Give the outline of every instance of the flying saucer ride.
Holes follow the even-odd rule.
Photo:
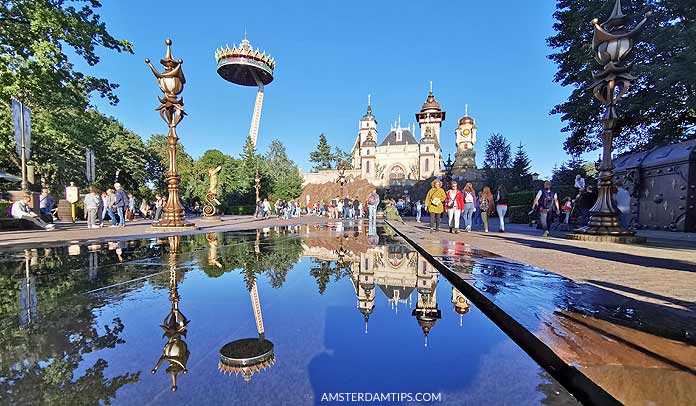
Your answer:
[[[249,134],[255,147],[257,139],[264,93],[264,86],[272,82],[274,78],[273,74],[275,66],[275,60],[264,51],[254,50],[245,33],[244,38],[239,45],[235,45],[231,48],[227,46],[215,52],[215,57],[217,64],[217,72],[224,79],[235,84],[245,86],[257,86],[258,88]]]

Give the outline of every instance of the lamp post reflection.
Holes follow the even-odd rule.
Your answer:
[[[30,275],[30,262],[32,259],[32,254],[31,250],[25,250],[24,254],[25,275],[22,281],[20,281],[20,301],[19,324],[21,328],[25,328],[31,325],[37,318],[37,298],[35,278]]]
[[[164,346],[162,354],[151,372],[155,374],[157,370],[163,361],[168,361],[169,365],[165,370],[171,375],[172,383],[171,391],[177,391],[177,377],[180,372],[186,374],[188,371],[186,366],[190,353],[184,338],[186,337],[189,321],[186,317],[179,309],[179,304],[180,298],[178,292],[178,285],[176,273],[176,259],[179,247],[180,240],[179,236],[168,236],[169,248],[169,265],[170,269],[169,282],[169,298],[171,305],[171,310],[164,319],[161,327],[164,331],[163,336],[167,337],[167,341]]]

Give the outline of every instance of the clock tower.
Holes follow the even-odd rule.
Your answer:
[[[457,152],[455,154],[455,159],[454,170],[460,172],[469,169],[476,169],[475,151],[474,148],[476,141],[476,133],[477,129],[475,121],[468,113],[468,105],[466,105],[465,115],[458,121],[458,125],[455,131],[456,137]]]

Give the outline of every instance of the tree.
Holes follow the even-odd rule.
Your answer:
[[[510,144],[502,134],[498,133],[492,133],[491,137],[486,141],[484,167],[495,169],[501,169],[510,168],[511,164],[511,148]]]
[[[530,172],[531,168],[531,162],[521,141],[517,148],[514,159],[512,163],[511,180],[513,190],[518,191],[528,190],[531,186],[532,177]]]
[[[343,150],[339,147],[335,147],[334,157],[336,169],[342,163],[345,169],[352,169],[352,158],[351,154]]]
[[[272,182],[271,199],[279,199],[288,200],[296,198],[301,194],[303,180],[299,173],[299,169],[292,160],[288,158],[284,145],[279,140],[273,140],[265,156],[265,160],[269,168],[269,175]]]
[[[331,153],[331,148],[328,143],[325,135],[322,133],[319,137],[319,143],[316,150],[310,153],[310,157],[309,161],[315,163],[313,170],[316,171],[330,169],[332,169],[332,164],[335,160],[335,155]]]
[[[511,149],[510,144],[502,134],[498,133],[493,133],[486,143],[485,151],[484,168],[486,172],[488,185],[494,190],[501,183],[509,183],[503,181],[509,178],[507,177],[511,163]]]
[[[633,74],[638,77],[621,102],[614,145],[619,150],[646,149],[656,145],[696,138],[696,78],[693,74],[693,68],[696,63],[696,6],[691,2],[668,0],[636,0],[624,5],[624,14],[641,17],[648,5],[654,11],[641,36],[643,40],[637,43],[633,52]],[[568,100],[554,107],[550,114],[558,114],[566,124],[562,131],[568,134],[564,144],[565,150],[572,155],[595,150],[600,146],[601,122],[601,104],[591,95],[592,72],[602,69],[592,58],[593,52],[591,48],[592,30],[588,22],[596,17],[602,20],[610,15],[614,2],[601,0],[558,0],[554,28],[557,34],[547,39],[548,44],[557,51],[548,57],[559,65],[554,81],[574,88]]]
[[[90,96],[95,93],[108,99],[111,104],[116,104],[118,99],[114,92],[117,86],[106,79],[91,76],[77,70],[64,51],[69,47],[72,53],[82,58],[91,66],[98,63],[97,47],[123,52],[133,53],[131,43],[111,36],[95,10],[101,6],[98,1],[83,1],[82,8],[75,7],[77,2],[38,0],[5,0],[0,3],[0,115],[6,119],[0,121],[0,169],[18,169],[22,166],[15,152],[10,106],[11,97],[18,98],[32,108],[32,122],[33,154],[31,162],[36,164],[38,173],[45,177],[57,177],[78,167],[78,155],[84,155],[85,138],[94,135],[93,131],[82,133],[75,131],[79,128],[91,130],[89,114]]]
[[[165,135],[157,134],[153,134],[146,143],[146,148],[147,152],[145,157],[146,177],[147,181],[153,185],[154,189],[163,194],[166,190],[166,173],[169,167],[168,142]],[[194,160],[185,150],[184,145],[179,141],[177,145],[177,167],[180,178],[179,188],[182,198],[190,198],[193,192],[192,187],[192,178],[194,171]]]
[[[555,187],[563,187],[574,188],[576,174],[586,179],[586,185],[591,185],[596,182],[595,175],[596,175],[596,171],[591,163],[587,163],[577,156],[572,156],[569,160],[563,163],[560,167],[554,166],[552,173],[552,182]]]

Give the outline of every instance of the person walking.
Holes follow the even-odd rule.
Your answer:
[[[439,231],[440,218],[444,210],[444,201],[446,200],[446,196],[445,192],[442,188],[442,183],[439,179],[435,179],[431,184],[431,188],[428,192],[425,199],[426,209],[430,215],[430,232]]]
[[[360,202],[357,196],[356,195],[352,203],[353,211],[353,216],[355,220],[356,220],[360,218]]]
[[[546,181],[544,184],[544,189],[538,191],[534,200],[532,208],[534,211],[538,206],[540,214],[540,221],[544,231],[543,237],[548,237],[550,229],[550,218],[554,212],[559,213],[560,209],[557,194],[552,191],[552,185],[550,181]]]
[[[126,212],[126,217],[128,221],[133,221],[135,218],[135,212],[136,202],[134,196],[130,193],[127,194],[128,200],[128,208]]]
[[[267,198],[263,200],[263,218],[266,219],[270,217],[271,213],[271,207],[270,203]]]
[[[115,196],[115,204],[119,220],[119,227],[125,227],[125,213],[126,209],[129,205],[129,200],[127,195],[121,184],[117,182],[113,185],[116,191]]]
[[[485,234],[489,232],[489,215],[492,214],[494,205],[494,198],[489,186],[484,186],[481,196],[479,204],[481,218],[483,223],[484,230]]]
[[[564,220],[564,224],[569,224],[570,216],[573,206],[572,200],[570,196],[566,196],[564,200],[564,203],[562,207],[562,211],[565,217]]]
[[[422,207],[422,202],[419,200],[417,200],[415,204],[415,211],[416,221],[417,223],[421,223]]]
[[[585,191],[581,192],[579,196],[576,200],[576,206],[580,209],[581,215],[581,226],[587,226],[589,221],[590,213],[591,208],[593,207],[596,201],[598,196],[594,189],[592,185],[587,186]]]
[[[102,200],[103,210],[101,218],[101,226],[104,227],[104,220],[107,214],[111,221],[111,227],[117,227],[115,215],[114,210],[116,200],[113,189],[108,189],[106,192],[102,194]]]
[[[348,219],[350,216],[351,201],[349,197],[349,196],[346,195],[343,200],[343,214],[342,212],[343,219]]]
[[[97,219],[98,210],[101,200],[94,187],[90,187],[89,192],[84,198],[84,207],[87,213],[87,224],[88,228],[100,228],[96,223]]]
[[[470,182],[465,185],[463,193],[464,199],[464,212],[465,220],[466,232],[470,232],[472,228],[473,223],[473,216],[476,211],[475,202],[477,197],[475,192],[471,183]]]
[[[37,226],[42,228],[47,231],[50,231],[54,229],[54,224],[49,224],[43,221],[39,216],[39,215],[33,212],[29,205],[32,199],[31,195],[27,194],[23,198],[19,200],[14,202],[11,207],[11,216],[16,219],[21,219],[26,220],[31,222]]]
[[[380,198],[375,188],[373,188],[367,197],[368,213],[368,220],[370,224],[376,224],[376,212],[380,202]]]
[[[499,218],[499,232],[504,233],[505,231],[505,225],[504,218],[507,212],[508,208],[508,203],[507,192],[505,186],[501,184],[498,187],[495,198],[496,208],[497,213]]]
[[[160,220],[164,204],[164,200],[158,192],[155,196],[155,212],[153,220],[158,223]]]
[[[451,182],[451,188],[446,193],[445,205],[447,209],[448,216],[449,232],[452,233],[458,233],[459,227],[459,220],[464,206],[464,202],[462,192],[458,188],[456,180]]]

